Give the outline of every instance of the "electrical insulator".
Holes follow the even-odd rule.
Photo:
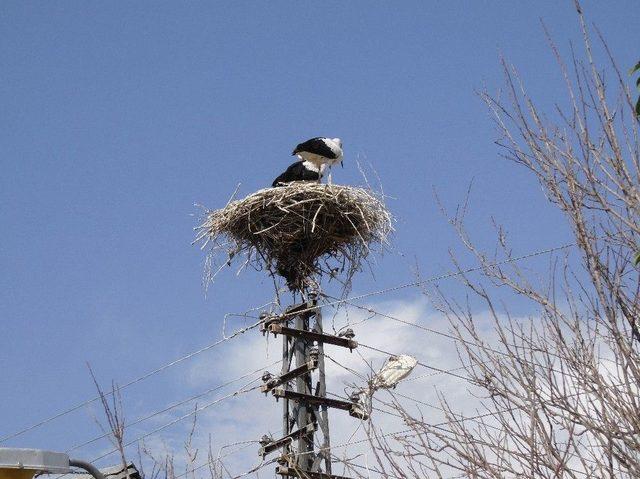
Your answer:
[[[266,435],[263,435],[259,442],[261,446],[265,447],[265,446],[269,445],[272,441],[272,438],[269,436],[265,434]]]
[[[339,334],[339,336],[341,336],[345,337],[349,339],[353,339],[355,336],[355,335],[354,331],[350,328],[347,329]]]
[[[312,346],[309,350],[309,355],[311,360],[317,361],[319,356],[319,350],[318,346]]]

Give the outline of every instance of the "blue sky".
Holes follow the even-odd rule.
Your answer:
[[[494,2],[44,2],[4,1],[0,7],[0,203],[0,358],[2,380],[0,435],[8,434],[94,394],[86,363],[90,362],[101,382],[125,381],[219,338],[222,315],[260,305],[272,298],[272,285],[262,274],[225,272],[204,296],[201,286],[203,255],[192,242],[197,202],[212,208],[222,206],[239,182],[242,196],[266,185],[291,162],[290,151],[297,142],[316,135],[341,136],[345,146],[345,168],[334,172],[335,183],[362,183],[354,161],[359,155],[377,170],[398,223],[392,250],[374,266],[375,278],[363,273],[354,282],[354,294],[411,281],[415,263],[426,277],[449,270],[448,250],[459,246],[433,198],[435,188],[448,207],[460,202],[473,179],[471,226],[481,244],[491,244],[491,216],[507,226],[517,252],[527,253],[571,240],[560,215],[546,204],[539,188],[527,172],[499,158],[491,117],[475,92],[485,87],[492,92],[501,88],[500,54],[515,64],[525,79],[531,95],[548,108],[563,98],[558,71],[543,37],[541,17],[563,50],[580,41],[575,12],[570,1]],[[585,12],[604,34],[621,66],[626,69],[637,61],[637,2],[585,2]],[[124,397],[130,410],[142,413],[209,386],[187,381],[184,368],[175,367]],[[81,441],[97,431],[88,414],[82,411],[2,445],[61,449]],[[418,291],[404,291],[393,298],[415,300]],[[211,369],[211,382],[224,375],[224,367]]]

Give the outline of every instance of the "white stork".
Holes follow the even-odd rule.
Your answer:
[[[282,186],[288,183],[296,181],[315,181],[319,182],[323,175],[326,164],[319,167],[309,161],[298,161],[289,166],[286,170],[275,179],[272,184],[273,187]]]
[[[288,167],[286,171],[276,178],[273,183],[273,187],[294,181],[320,181],[327,167],[329,168],[339,162],[342,164],[343,155],[341,138],[334,138],[316,137],[299,144],[295,148],[291,154],[298,157],[301,160]],[[331,172],[327,181],[331,184]]]

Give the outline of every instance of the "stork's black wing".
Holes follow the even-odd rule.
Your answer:
[[[337,157],[333,150],[325,143],[325,138],[321,137],[316,137],[299,144],[293,151],[292,155],[302,152],[306,152],[310,153],[317,154],[326,158],[333,159]]]
[[[294,181],[316,181],[320,179],[320,176],[318,172],[305,168],[302,161],[293,164],[288,167],[287,170],[277,177],[272,184],[273,187],[281,186],[284,184]]]

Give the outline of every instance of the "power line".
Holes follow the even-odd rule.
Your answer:
[[[330,306],[340,304],[351,301],[355,301],[369,297],[396,291],[404,289],[455,277],[483,270],[486,266],[478,266],[463,270],[455,271],[442,274],[419,280],[380,290],[369,292],[343,299],[339,299],[323,304],[323,306]],[[573,242],[559,246],[537,251],[516,257],[494,262],[487,265],[493,267],[516,262],[551,253],[576,246],[577,243]],[[304,310],[298,312],[305,312]]]
[[[428,377],[432,377],[437,375],[441,373],[438,372],[433,371],[435,372],[427,373],[418,376],[414,376],[403,379],[403,382],[410,382],[415,381]],[[453,372],[456,371],[465,370],[468,366],[465,365],[450,369],[449,371]]]
[[[167,363],[132,380],[119,387],[120,390],[127,388],[184,361],[211,349],[244,333],[261,325],[261,320],[249,326],[238,330],[232,334],[206,346]],[[21,430],[0,438],[0,444],[14,438],[66,415],[94,402],[100,400],[100,394],[85,401],[60,412]],[[107,396],[113,394],[113,390],[104,394]]]
[[[484,423],[473,418],[469,418],[459,413],[457,414],[452,411],[442,408],[410,396],[395,392],[387,391],[393,396],[398,396],[414,402],[440,411],[455,416],[476,422],[482,426],[498,431],[502,431],[499,427],[494,425]],[[404,416],[380,409],[372,407],[372,409],[406,420]],[[388,407],[395,407],[373,396],[372,399],[374,399]],[[596,460],[584,457],[582,460],[590,463],[599,464]],[[580,447],[596,447],[603,448],[604,446],[596,444],[597,445],[583,444]],[[434,428],[441,429],[445,432],[449,432],[441,426],[433,426]],[[562,444],[566,446],[569,444],[565,442],[557,442],[557,444]]]
[[[508,408],[500,411],[494,411],[481,414],[472,417],[467,416],[456,419],[445,421],[430,426],[432,427],[440,427],[458,422],[471,421],[493,416],[517,409],[517,406],[512,408]],[[403,434],[414,433],[406,437],[411,437],[418,434],[413,428],[409,428],[403,430],[380,434],[378,437],[385,437]],[[369,441],[370,438],[354,441],[350,441],[336,446],[332,445],[331,449],[344,447]],[[299,453],[293,455],[297,456],[310,453],[307,452],[303,453]]]
[[[449,412],[454,416],[458,416],[458,419],[430,426],[436,429],[440,429],[446,432],[450,432],[443,428],[444,425],[456,422],[470,421],[477,422],[482,425],[499,431],[498,427],[483,423],[479,421],[482,417],[491,416],[511,411],[518,408],[509,408],[502,411],[496,411],[478,416],[470,417],[454,413],[412,397],[395,392],[393,393],[389,392],[390,394],[399,396],[407,399],[441,411],[446,413]],[[361,468],[381,474],[390,475],[393,477],[400,477],[374,469],[368,469],[364,466],[345,461],[334,455],[334,459],[338,460],[348,466]],[[406,417],[400,414],[385,410],[371,405],[371,409],[386,414],[406,420]],[[370,439],[368,438],[364,440],[352,441],[336,446],[331,446],[334,448],[343,447],[364,442]],[[394,433],[382,434],[380,437],[414,431],[409,429]],[[600,464],[595,460],[587,458],[582,458],[582,460],[598,465]],[[371,397],[387,407],[394,407],[373,396]],[[571,471],[579,474],[588,475],[585,472],[571,469]],[[406,437],[418,435],[421,433],[417,432]],[[622,472],[619,468],[616,472]],[[300,453],[299,456],[305,453]]]
[[[159,427],[132,440],[121,445],[122,449],[126,448],[177,423],[185,419],[211,407],[229,398],[250,392],[259,388],[260,386],[247,387],[251,384],[258,380],[260,378],[256,378],[251,381],[241,388],[231,393],[216,399],[199,408],[195,408],[194,410],[160,426]],[[110,455],[119,451],[121,447],[117,447],[93,459],[89,462],[93,463]],[[61,479],[68,474],[63,474],[56,479]]]
[[[420,376],[403,379],[403,382],[413,381],[427,377],[432,377],[441,374],[450,374],[456,371],[465,370],[468,366],[465,365],[450,369],[444,370],[425,365],[418,361],[418,364],[434,371]],[[353,369],[346,366],[325,353],[324,356],[338,366],[353,374],[362,380],[366,381],[369,379]],[[375,348],[359,343],[359,346],[371,349]],[[384,352],[381,350],[377,349],[378,351],[388,355],[393,355],[390,353]],[[456,378],[461,376],[455,375]]]
[[[388,391],[392,396],[398,396],[423,405],[446,413],[447,411],[443,408],[395,391],[394,392]],[[357,377],[362,380],[367,381],[367,378],[356,371],[342,364],[329,356],[325,352],[325,356],[338,366],[346,370]],[[460,378],[461,376],[453,374],[453,371],[464,369],[465,365],[448,370],[437,369],[433,372],[424,376],[432,376],[440,374],[447,374],[452,375],[457,378]],[[402,416],[378,409],[372,406],[372,409],[375,409],[386,414],[390,414],[402,418]],[[386,406],[390,405],[372,395],[371,398],[376,400]],[[358,344],[361,346],[382,352],[384,351],[362,344]],[[420,362],[416,363],[427,368],[427,366]],[[384,352],[385,354],[392,355],[392,353]],[[456,414],[462,417],[464,416],[460,414]],[[360,357],[366,362],[364,358]],[[468,380],[470,378],[463,378]]]
[[[363,306],[346,300],[345,303],[358,309],[366,311],[375,316],[378,316],[398,322],[402,324],[444,337],[453,341],[460,342],[477,348],[477,344],[462,337],[455,336],[446,332],[440,331],[387,314],[378,311],[368,306]],[[481,347],[484,350],[489,351],[495,354],[510,358],[511,356],[509,353],[493,348],[483,343]],[[563,359],[560,355],[545,350],[545,354],[556,358]],[[561,374],[569,374],[564,371],[559,371],[549,366],[548,370]],[[503,343],[507,346],[517,348],[518,345],[507,343]],[[530,364],[535,364],[522,358],[518,360]],[[360,323],[371,319],[371,316],[360,321]],[[577,379],[575,376],[568,376]],[[480,364],[486,364],[486,361]],[[324,296],[331,297],[329,295]]]
[[[343,459],[341,459],[337,456],[333,455],[333,458],[339,462],[343,463],[346,467],[351,468],[357,468],[365,470],[368,472],[374,472],[384,477],[390,477],[398,479],[406,479],[406,476],[400,476],[384,471],[384,472],[370,466],[364,466],[353,463]]]
[[[482,266],[446,273],[428,278],[354,296],[349,298],[338,299],[323,305],[330,306],[345,303],[421,285],[466,274],[482,270]],[[192,357],[211,349],[260,325],[261,320],[249,326],[238,330],[229,336],[179,358],[130,381],[119,388],[124,389],[148,378]],[[64,416],[100,399],[100,396],[96,396],[60,412],[23,429],[0,438],[0,444]],[[519,261],[573,247],[577,244],[575,242],[538,251],[492,263],[488,266],[498,266]],[[312,308],[295,313],[299,314],[311,310]]]
[[[256,440],[251,440],[249,441],[243,441],[239,443],[235,443],[232,445],[243,444],[245,445],[221,456],[211,459],[206,462],[188,470],[181,474],[173,476],[173,479],[179,479],[185,476],[203,468],[214,463],[218,462],[222,463],[222,459],[223,459],[239,452],[254,444],[260,442]]]
[[[395,391],[388,391],[389,394],[393,396],[398,396],[406,399],[445,413],[449,412],[454,415],[465,417],[461,414],[456,414],[451,411],[447,411],[443,408],[412,397]],[[367,378],[363,376],[356,371],[342,364],[329,356],[325,352],[325,356],[340,367],[346,370],[357,377],[362,380],[367,381]],[[465,365],[448,370],[438,370],[423,376],[432,376],[440,374],[448,374],[461,369],[465,369]],[[376,408],[371,405],[372,409],[383,413],[388,414],[404,419],[404,417],[398,414],[391,413],[391,412]],[[374,399],[382,404],[389,407],[389,404],[372,395],[370,399]],[[384,353],[390,355],[392,353]],[[334,395],[334,396],[338,397],[340,396]],[[364,360],[365,359],[360,356]]]
[[[485,387],[480,382],[476,381],[471,378],[459,375],[452,372],[453,371],[460,368],[455,368],[451,370],[446,370],[430,366],[420,361],[417,361],[417,365],[433,370],[437,373],[444,374],[460,379],[464,380],[479,387]],[[371,346],[359,343],[359,346],[364,348],[373,350],[391,356],[397,356],[397,353],[394,353]],[[589,391],[583,391],[575,393],[562,395],[555,398],[557,399],[565,399],[582,395],[589,394]],[[507,412],[519,408],[519,406],[515,406],[502,412]],[[610,387],[622,386],[626,385],[623,383],[612,385]],[[500,412],[496,412],[495,414],[499,414]]]
[[[260,368],[230,380],[224,383],[192,396],[147,415],[127,424],[128,427],[134,426],[147,420],[197,399],[224,388],[229,385],[235,382],[246,378],[262,371],[265,367],[260,367]],[[66,451],[67,454],[92,443],[111,435],[113,433],[109,432],[95,437],[80,444],[75,445]],[[273,363],[266,367],[270,367],[281,362],[283,360],[278,360]]]
[[[459,419],[448,421],[430,426],[437,429],[442,429],[443,426],[457,422],[472,421],[476,421],[482,417],[494,415],[500,413],[508,412],[512,409],[507,409],[505,410],[472,417],[462,417]],[[420,432],[416,432],[412,429],[408,429],[389,433],[384,433],[377,436],[381,438],[396,435],[405,434],[403,439],[410,438],[421,434]],[[366,439],[355,441],[350,441],[337,446],[332,446],[332,448],[339,448],[370,441],[372,440],[368,436]],[[587,472],[574,469],[567,466],[567,469],[575,473],[591,477],[589,473]],[[594,459],[582,458],[581,459],[595,464],[599,466],[603,466]],[[618,468],[617,467],[616,472],[625,472]],[[405,433],[413,432],[413,434],[406,434]],[[354,464],[350,464],[359,467],[363,468]],[[296,456],[304,454],[296,454]],[[380,471],[374,471],[380,473]]]
[[[209,465],[219,462],[222,464],[222,460],[239,452],[244,450],[250,446],[260,442],[256,440],[249,440],[247,441],[241,441],[228,444],[220,448],[220,451],[225,448],[237,445],[242,445],[242,447],[237,448],[223,455],[218,455],[218,457],[213,458],[204,463],[192,468],[188,468],[185,472],[171,477],[174,479],[179,479],[195,472]],[[244,473],[233,477],[232,479],[238,479],[254,472],[274,462],[275,462],[275,459],[266,463],[259,465]],[[60,479],[66,475],[79,474],[85,474],[87,473],[73,471],[63,475],[57,476],[56,479]]]
[[[434,371],[440,374],[444,374],[464,380],[470,382],[475,385],[478,385],[478,382],[468,377],[463,376],[452,372],[452,370],[447,370],[428,365],[420,361],[417,361],[417,364],[421,366]],[[372,350],[391,356],[397,355],[397,354],[386,351],[379,348],[368,345],[359,342],[357,346]]]
[[[247,389],[248,385],[258,380],[260,378],[256,378],[240,389],[232,393],[228,394],[208,403],[200,408],[196,408],[192,411],[169,422],[153,430],[127,442],[121,446],[125,448],[130,446],[179,422],[183,420],[215,405],[227,399],[258,389],[261,386],[255,386]],[[119,448],[115,448],[91,460],[92,463],[104,458],[119,451]]]
[[[458,418],[431,425],[430,427],[437,429],[441,429],[445,432],[450,432],[443,429],[443,426],[456,423],[468,421],[473,421],[490,428],[496,429],[498,427],[482,423],[478,419],[495,416],[513,411],[521,408],[519,405],[501,410],[488,412],[474,416],[466,416],[448,411],[454,416],[458,416]],[[392,435],[404,434],[414,432],[405,437],[410,437],[422,434],[412,429],[406,429],[404,430],[383,434],[377,437],[386,437]],[[396,394],[409,400],[446,412],[448,412],[443,409],[403,394],[389,392],[392,394]],[[351,441],[335,446],[331,446],[332,449],[346,447],[350,445],[362,443],[371,440],[368,438],[363,440]],[[398,417],[404,420],[405,418],[399,414],[392,413],[372,406],[372,409],[387,414]],[[565,398],[578,396],[589,393],[585,392],[578,392],[576,393],[564,395]],[[587,458],[581,458],[585,461],[599,465],[596,460]],[[588,475],[586,472],[570,469],[571,471],[579,474]],[[379,399],[374,398],[386,406],[390,406]],[[306,453],[299,453],[296,456],[302,455]],[[616,472],[622,472],[618,468]],[[391,354],[386,351],[385,354]]]
[[[468,417],[461,414],[457,414],[452,411],[448,411],[443,408],[412,397],[401,393],[388,391],[393,396],[398,396],[414,402],[454,416],[458,416],[460,421],[473,421],[490,428],[495,429],[499,429],[498,427],[483,423],[478,421],[478,417]],[[430,373],[429,376],[440,374],[446,374],[451,375],[457,378],[461,378],[476,384],[475,382],[470,379],[455,374],[451,374],[454,370],[465,369],[465,365],[451,370],[443,370],[438,368],[434,368],[418,361],[417,364],[424,367],[435,370],[434,373]],[[368,379],[356,371],[344,365],[325,354],[325,356],[337,365],[365,381]],[[371,409],[400,418],[405,420],[405,416],[378,408],[371,405]],[[393,353],[360,343],[359,346],[377,351],[391,356]],[[519,406],[500,411],[496,411],[489,414],[492,416],[519,409]],[[394,407],[372,395],[371,398],[388,407]],[[565,395],[564,398],[585,394],[585,391],[573,394]],[[582,458],[588,462],[599,464],[594,459]],[[441,425],[435,425],[431,427],[438,429],[443,429]],[[449,421],[452,423],[457,421]],[[580,471],[573,471],[580,473]]]
[[[230,479],[239,479],[248,475],[254,473],[271,464],[274,464],[278,459],[271,459],[271,460],[259,464],[255,466],[251,469],[240,474],[230,477]],[[209,461],[192,470],[194,471],[200,469],[206,466],[215,462],[216,461]],[[188,473],[185,473],[175,476],[174,479],[178,479],[193,471],[188,471]]]

